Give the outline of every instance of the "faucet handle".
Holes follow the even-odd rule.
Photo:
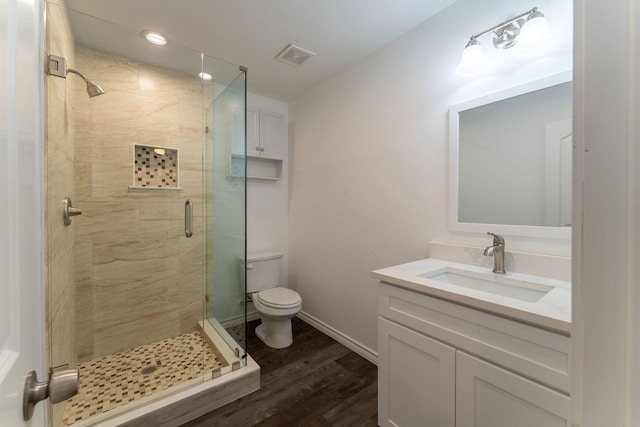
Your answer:
[[[487,234],[493,236],[493,244],[496,245],[505,245],[505,241],[503,237],[499,235],[495,234],[491,232],[487,232]]]

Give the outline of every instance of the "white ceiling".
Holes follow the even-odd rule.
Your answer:
[[[67,0],[67,7],[138,31],[153,29],[163,32],[172,42],[229,62],[248,67],[248,91],[284,101],[292,100],[318,83],[377,50],[420,24],[456,0],[108,0]],[[275,60],[275,56],[291,42],[317,53],[300,67],[295,68]]]

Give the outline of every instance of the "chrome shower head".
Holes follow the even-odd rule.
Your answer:
[[[82,74],[76,70],[69,68],[68,67],[67,72],[73,73],[81,77],[85,81],[86,85],[86,89],[87,93],[90,98],[101,95],[107,93],[104,89],[96,83],[88,79]]]
[[[86,88],[88,95],[90,98],[101,95],[106,93],[106,92],[101,86],[96,83],[92,81],[87,79],[86,82]]]

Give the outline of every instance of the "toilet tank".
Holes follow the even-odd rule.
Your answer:
[[[280,273],[281,259],[284,254],[277,252],[262,252],[258,253],[248,253],[246,263],[246,271],[247,293],[253,293],[278,286],[280,282]]]

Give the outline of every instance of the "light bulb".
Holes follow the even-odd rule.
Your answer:
[[[542,13],[535,9],[529,16],[520,33],[519,38],[523,43],[530,44],[535,44],[549,37],[550,36],[549,23]]]
[[[456,74],[460,76],[470,76],[478,73],[484,68],[485,64],[484,50],[481,44],[475,39],[471,39],[467,44],[462,54],[460,63],[456,69]]]

